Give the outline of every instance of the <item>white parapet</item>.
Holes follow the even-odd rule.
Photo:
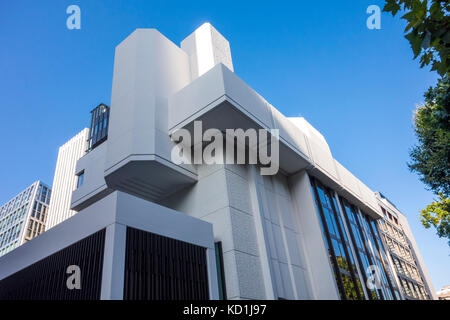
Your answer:
[[[220,63],[224,64],[228,68],[232,71],[234,71],[232,62],[230,46],[228,40],[223,37],[210,23],[204,23],[191,34],[181,42],[181,48],[190,56],[191,73],[192,81],[208,71],[216,65]]]

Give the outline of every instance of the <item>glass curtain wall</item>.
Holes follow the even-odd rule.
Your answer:
[[[391,273],[375,222],[368,215],[360,214],[358,208],[349,203],[345,198],[341,197],[336,198],[336,193],[316,179],[311,177],[312,188],[315,199],[317,210],[320,216],[321,225],[340,295],[342,299],[366,299],[375,300],[386,299],[390,300],[399,298],[393,285]],[[367,272],[371,266],[376,266],[380,273],[380,289],[366,290],[368,297],[366,297],[362,286],[366,284],[368,279]],[[356,253],[354,257],[350,245],[350,240]],[[365,284],[361,284],[359,273],[362,277]],[[338,200],[343,212],[339,212]],[[347,228],[349,235],[347,235],[344,224]],[[345,217],[343,222],[341,216]]]
[[[326,243],[330,260],[332,264],[337,284],[341,298],[345,300],[352,300],[365,299],[364,292],[357,272],[357,268],[341,218],[337,208],[336,200],[332,191],[326,188],[316,180],[311,180],[313,192],[315,196],[317,209],[320,215],[321,227],[326,239]]]
[[[365,229],[368,234],[370,238],[371,243],[375,245],[372,247],[375,257],[376,263],[378,267],[381,272],[381,289],[385,297],[390,300],[393,300],[394,298],[393,294],[395,294],[397,299],[397,294],[394,289],[394,282],[389,267],[384,248],[383,247],[376,226],[375,221],[368,216],[363,214],[364,218],[363,218],[365,225]]]

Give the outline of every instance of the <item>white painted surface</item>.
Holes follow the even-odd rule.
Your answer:
[[[189,55],[191,70],[191,79],[193,80],[203,75],[217,64],[222,63],[232,71],[233,71],[233,66],[229,42],[209,23],[204,23],[185,39],[181,43],[181,48]]]
[[[71,205],[71,209],[81,207],[80,210],[89,205],[92,200],[103,194],[108,194],[108,189],[104,177],[104,169],[107,145],[109,141],[107,140],[88,153],[78,160],[76,165],[75,174],[78,174],[84,170],[84,180],[83,184],[72,192]]]
[[[309,268],[309,278],[312,285],[314,299],[337,300],[339,296],[331,264],[328,257],[328,252],[325,246],[324,237],[322,233],[319,218],[316,209],[314,197],[312,193],[310,181],[307,173],[303,171],[289,178],[289,182],[291,189],[291,193],[295,203],[296,215],[301,231],[303,240],[304,238],[307,261]]]
[[[85,128],[59,148],[57,161],[54,176],[52,188],[52,195],[50,200],[49,209],[46,225],[47,230],[67,219],[77,212],[71,209],[71,203],[72,193],[77,187],[78,178],[75,173],[77,161],[84,155],[87,149],[87,141],[89,132],[89,128]]]

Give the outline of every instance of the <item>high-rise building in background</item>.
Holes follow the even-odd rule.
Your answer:
[[[52,188],[52,196],[50,201],[48,217],[46,226],[47,230],[67,219],[77,212],[71,209],[70,207],[72,192],[76,189],[78,179],[75,173],[76,162],[86,153],[88,146],[88,139],[89,129],[85,128],[59,148]]]
[[[402,294],[406,299],[417,299],[424,300],[436,298],[435,291],[430,279],[409,225],[406,218],[397,208],[394,204],[381,193],[377,192],[376,195],[383,214],[383,218],[378,220],[380,230],[382,235],[382,239],[390,255],[390,261],[397,278],[399,287],[401,288]]]
[[[0,207],[0,256],[7,253],[44,232],[46,228],[46,221],[48,213],[48,207],[51,196],[51,188],[39,181],[37,181],[16,196],[5,204]]]
[[[92,111],[88,151],[76,164],[77,187],[72,194],[70,208],[79,212],[34,240],[0,258],[0,298],[47,299],[221,299],[321,299],[363,300],[428,299],[435,297],[428,290],[431,286],[407,223],[397,211],[399,237],[391,238],[384,230],[383,211],[394,212],[379,196],[335,159],[325,137],[303,118],[287,118],[234,73],[228,40],[206,23],[177,46],[155,29],[137,29],[116,47],[110,109],[101,105]],[[203,129],[221,133],[228,129],[257,130],[272,134],[270,139],[251,143],[239,142],[236,148],[226,149],[218,163],[175,161],[172,152],[176,143],[171,139],[180,132],[192,133],[200,122]],[[261,175],[262,163],[232,164],[237,149],[250,155],[268,148],[279,155],[278,172],[273,175]],[[82,273],[81,290],[68,290],[65,286],[65,269],[75,261]],[[182,139],[184,147],[202,152],[211,145]],[[411,254],[414,260],[390,249],[389,238]],[[279,148],[273,149],[269,141],[277,141]],[[219,136],[214,142],[229,139]],[[402,269],[397,267],[397,256]]]

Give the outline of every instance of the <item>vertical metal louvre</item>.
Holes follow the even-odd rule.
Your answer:
[[[100,299],[102,275],[105,229],[103,229],[23,269],[0,281],[0,300],[95,300]],[[67,278],[72,274],[66,274],[67,268],[69,265],[76,265],[80,267],[81,275],[81,289],[67,289]]]
[[[209,299],[206,254],[206,249],[192,244],[128,227],[126,239],[126,252],[124,286],[124,300],[204,300]]]

